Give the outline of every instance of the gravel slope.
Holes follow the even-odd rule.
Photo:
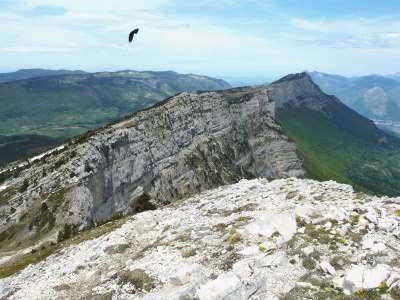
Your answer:
[[[63,249],[37,264],[29,266],[19,273],[0,280],[0,298],[15,299],[121,299],[323,299],[331,298],[344,299],[351,296],[370,299],[378,298],[398,299],[400,290],[399,243],[400,198],[378,198],[353,192],[352,187],[334,182],[320,182],[290,178],[269,182],[265,179],[243,180],[236,184],[208,191],[191,198],[158,210],[141,213],[127,219],[126,223],[111,233]]]

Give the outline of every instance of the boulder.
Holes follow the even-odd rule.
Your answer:
[[[360,289],[372,289],[377,288],[388,279],[391,273],[390,267],[386,265],[380,264],[373,268],[368,267],[364,265],[358,265],[354,266],[345,272],[344,283],[344,288],[349,292],[353,293]]]

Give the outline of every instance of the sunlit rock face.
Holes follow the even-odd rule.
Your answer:
[[[295,146],[283,135],[279,132],[279,128],[273,119],[274,103],[269,101],[267,94],[261,89],[236,95],[233,91],[226,95],[221,93],[182,94],[173,98],[166,104],[139,114],[133,118],[114,126],[112,135],[96,136],[90,143],[91,149],[86,152],[86,164],[90,173],[85,183],[75,192],[86,194],[96,201],[95,219],[103,219],[110,214],[110,210],[125,211],[141,194],[146,193],[156,202],[161,204],[218,185],[235,182],[242,178],[250,178],[259,177],[276,178],[302,175],[301,162],[295,151]],[[129,124],[136,124],[129,128],[124,128]]]

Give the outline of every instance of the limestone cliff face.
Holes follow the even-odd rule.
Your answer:
[[[80,230],[131,212],[136,212],[169,203],[177,199],[217,186],[236,182],[243,178],[265,177],[270,178],[303,177],[302,160],[297,153],[295,145],[284,136],[274,119],[276,106],[292,97],[300,97],[302,87],[307,88],[307,78],[300,76],[269,86],[241,88],[217,92],[183,93],[170,98],[150,109],[142,111],[127,119],[99,130],[88,137],[75,140],[59,151],[48,155],[18,169],[18,176],[7,181],[0,195],[0,230],[3,234],[0,243],[11,239],[18,241],[19,237],[36,239],[38,234],[51,233],[59,239],[69,236],[71,230]],[[314,91],[304,90],[305,97],[310,97]]]
[[[215,186],[235,182],[242,178],[266,177],[277,178],[302,175],[301,161],[296,154],[294,145],[282,135],[273,119],[274,103],[269,100],[265,89],[249,90],[243,91],[231,91],[223,93],[180,94],[162,105],[140,113],[130,119],[115,125],[107,132],[96,135],[86,144],[83,159],[88,174],[82,184],[73,190],[79,198],[73,211],[81,210],[80,203],[92,203],[85,217],[97,222],[109,219],[110,215],[121,214],[137,209],[138,199],[148,197],[160,205]]]

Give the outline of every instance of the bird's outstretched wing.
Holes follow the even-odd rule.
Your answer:
[[[137,29],[134,30],[130,32],[129,37],[129,42],[132,42],[133,40],[134,35],[138,33],[139,31],[138,27]]]

